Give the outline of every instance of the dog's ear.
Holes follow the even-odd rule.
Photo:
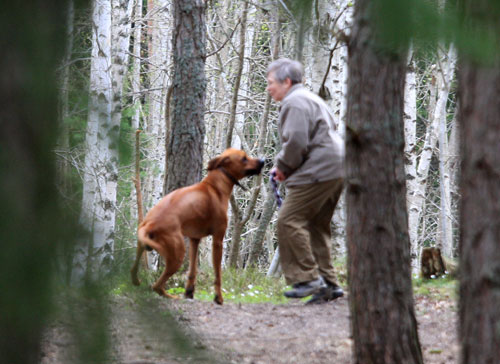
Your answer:
[[[229,159],[229,157],[225,157],[223,158],[220,156],[218,156],[209,161],[207,169],[209,171],[214,170],[218,168],[223,166],[225,162]]]
[[[220,157],[216,157],[212,159],[211,159],[208,164],[207,170],[209,171],[213,170],[217,168],[218,160],[219,162]]]

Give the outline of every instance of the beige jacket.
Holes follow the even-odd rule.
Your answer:
[[[345,153],[344,142],[336,130],[332,114],[325,103],[320,97],[309,91],[300,84],[295,84],[288,92],[281,103],[278,124],[278,129],[282,145],[281,149],[276,158],[276,166],[286,175],[285,185],[290,186],[322,182],[338,178],[344,177],[344,159]]]

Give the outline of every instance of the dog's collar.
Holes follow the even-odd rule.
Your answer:
[[[247,191],[247,189],[239,183],[239,181],[233,176],[223,167],[219,167],[219,168],[233,183],[241,188],[245,191]]]

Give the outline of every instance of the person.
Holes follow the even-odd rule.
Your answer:
[[[336,284],[336,278],[330,255],[330,244],[331,236],[330,223],[343,188],[344,174],[344,142],[336,130],[332,113],[321,98],[308,90],[302,85],[303,71],[300,63],[283,57],[271,63],[267,71],[267,91],[275,101],[280,102],[278,128],[282,149],[276,156],[275,165],[271,171],[277,181],[285,183],[287,194],[278,214],[277,229],[281,265],[287,283],[293,288],[283,294],[289,298],[300,298],[314,295],[307,303],[324,303],[343,296],[343,290]]]

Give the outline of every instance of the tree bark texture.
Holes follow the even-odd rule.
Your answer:
[[[167,65],[172,56],[170,36],[172,27],[171,10],[168,6],[170,2],[166,0],[159,0],[151,4],[149,24],[151,28],[149,30],[150,40],[148,44],[149,62],[148,80],[150,88],[147,92],[148,117],[145,121],[147,134],[145,139],[148,140],[147,157],[149,161],[146,166],[144,185],[145,192],[145,207],[150,208],[156,204],[164,195],[164,187],[166,168],[166,136],[168,132],[166,128],[166,97],[169,79]]]
[[[87,128],[85,141],[86,149],[83,183],[83,194],[80,221],[91,233],[86,241],[82,241],[75,248],[75,254],[73,266],[73,280],[79,280],[93,268],[104,271],[110,268],[113,257],[114,216],[110,213],[115,204],[107,199],[117,180],[117,161],[109,161],[109,148],[112,135],[116,135],[116,130],[112,130],[112,107],[113,101],[112,72],[111,68],[112,60],[112,16],[111,1],[95,1],[93,6],[92,51]]]
[[[411,60],[413,52],[411,49],[408,59],[410,59],[407,70],[405,85],[404,111],[405,135],[405,164],[407,196],[407,205],[409,220],[409,232],[411,248],[411,257],[412,273],[418,273],[418,244],[416,239],[418,231],[418,220],[409,219],[415,211],[415,207],[413,207],[413,195],[416,189],[417,155],[416,149],[417,137],[417,105],[416,76],[414,66],[414,62]]]
[[[203,160],[203,142],[205,134],[204,118],[206,81],[204,69],[205,65],[206,41],[205,18],[205,0],[179,0],[174,2],[174,18],[173,55],[174,61],[173,92],[172,96],[173,110],[170,138],[167,149],[168,167],[168,172],[166,176],[164,192],[167,193],[177,188],[192,184],[200,180]]]
[[[500,67],[498,61],[495,66],[478,66],[471,63],[463,63],[460,68],[459,83],[460,92],[459,115],[461,138],[462,173],[460,186],[462,199],[460,209],[460,337],[462,345],[461,364],[490,364],[497,363],[500,357],[500,183]]]
[[[357,364],[380,364],[423,363],[417,330],[410,274],[410,245],[408,231],[404,160],[404,125],[403,118],[404,102],[403,98],[406,69],[406,54],[389,53],[382,48],[378,48],[371,23],[370,0],[357,0],[352,33],[349,45],[349,76],[346,141],[347,192],[346,196],[347,210],[348,271],[350,293],[349,297],[354,343],[354,357]]]

